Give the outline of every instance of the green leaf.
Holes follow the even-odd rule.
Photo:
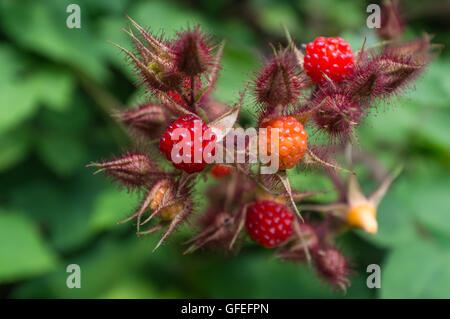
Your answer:
[[[69,107],[63,110],[55,110],[48,108],[42,110],[39,115],[38,119],[40,126],[44,128],[48,131],[54,131],[63,132],[75,136],[81,132],[88,132],[93,124],[91,121],[93,116],[91,108],[93,104],[89,104],[85,97],[75,95]]]
[[[98,186],[95,182],[99,179],[93,179],[80,184],[77,178],[70,178],[71,183],[74,184],[73,189],[67,189],[67,186],[50,182],[48,179],[39,179],[35,178],[11,190],[11,204],[21,210],[28,216],[41,224],[48,231],[51,244],[58,250],[71,248],[84,242],[89,238],[90,234],[88,224],[89,217],[92,209],[92,201],[95,196],[95,191]]]
[[[448,95],[450,82],[446,76],[450,67],[450,63],[439,61],[432,63],[423,76],[419,78],[415,85],[414,89],[406,90],[406,97],[398,98],[392,98],[389,104],[382,104],[378,106],[377,111],[370,115],[367,120],[367,124],[360,128],[360,138],[369,141],[378,141],[395,145],[401,144],[406,146],[419,147],[423,148],[424,146],[429,148],[436,147],[448,156],[448,150],[450,147],[450,137],[446,132],[448,128],[448,122],[450,119],[450,111],[448,108]],[[424,142],[420,145],[417,145],[419,142]]]
[[[42,274],[51,270],[56,266],[57,258],[44,242],[35,226],[29,219],[16,212],[7,212],[0,209],[0,283],[9,282]]]
[[[54,110],[59,111],[66,110],[70,104],[75,83],[71,75],[55,68],[42,68],[33,74],[30,80],[40,102],[44,103],[45,105]]]
[[[447,286],[450,281],[450,251],[432,245],[424,240],[420,240],[405,246],[395,248],[390,254],[381,269],[382,275],[381,298],[450,298],[450,291]]]
[[[254,54],[247,49],[240,47],[233,46],[231,43],[226,43],[223,56],[221,60],[222,65],[222,69],[219,73],[216,89],[213,92],[213,96],[222,102],[229,103],[235,101],[239,98],[239,93],[250,78],[251,71],[257,66],[257,59]],[[248,103],[252,100],[248,93],[244,99],[244,104]]]
[[[317,30],[315,34],[320,33],[319,30],[335,29],[336,28],[340,29],[359,28],[363,25],[365,25],[365,15],[361,13],[365,11],[365,7],[362,2],[347,0],[340,1],[338,6],[333,0],[307,0],[300,3],[304,11],[310,18],[321,22],[314,24],[314,30]]]
[[[114,286],[109,290],[107,292],[100,295],[99,298],[104,299],[141,299],[160,298],[160,296],[151,285],[150,283],[146,282],[144,278],[135,278],[131,277],[129,278],[125,278]]]
[[[7,84],[11,81],[16,79],[18,73],[24,70],[26,66],[24,62],[26,60],[23,55],[22,55],[16,50],[12,46],[2,43],[0,46],[0,62],[2,65],[2,71],[0,74],[0,87],[1,87]]]
[[[124,219],[134,211],[138,203],[136,193],[128,193],[124,190],[120,190],[115,188],[111,188],[104,191],[97,196],[93,209],[93,213],[91,219],[91,227],[96,231],[117,227],[117,222],[118,222]]]
[[[15,297],[24,298],[36,298],[42,295],[42,291],[46,291],[46,296],[52,298],[95,298],[104,297],[114,292],[124,294],[124,288],[117,287],[137,274],[150,261],[161,260],[161,256],[155,257],[150,248],[154,246],[155,242],[149,242],[148,238],[145,240],[137,240],[135,235],[124,238],[104,237],[90,245],[90,249],[74,256],[65,261],[65,265],[61,267],[41,280],[31,281],[24,284],[16,293]],[[67,289],[65,283],[67,278],[66,265],[74,263],[79,265],[81,269],[81,289]],[[152,285],[151,280],[145,282],[150,288]]]
[[[18,130],[0,136],[0,149],[2,150],[0,153],[0,171],[4,171],[11,168],[17,163],[23,159],[24,159],[28,152],[30,143],[30,138],[28,132],[25,130]]]
[[[151,28],[152,32],[159,32],[164,31],[164,34],[169,38],[174,36],[176,32],[188,26],[188,24],[192,25],[201,24],[203,28],[207,27],[207,22],[197,13],[185,7],[177,5],[168,1],[152,1],[150,2],[142,2],[132,7],[129,11],[129,16],[142,26]]]
[[[77,169],[83,166],[87,162],[86,153],[86,147],[79,138],[71,135],[68,135],[63,132],[60,133],[55,132],[49,133],[41,137],[37,142],[37,150],[38,154],[44,163],[57,174],[64,176],[70,175]]]
[[[378,106],[376,112],[372,112],[365,121],[366,123],[360,127],[358,135],[360,139],[368,144],[374,144],[379,141],[386,143],[397,145],[407,145],[410,134],[419,126],[419,116],[420,108],[415,104],[405,105],[405,99],[400,99],[391,104]]]
[[[87,7],[91,13],[97,11],[102,14],[109,13],[116,13],[121,14],[126,11],[127,7],[129,4],[129,0],[114,0],[116,1],[104,0],[91,1],[89,0],[80,0],[76,2],[83,8]]]
[[[450,80],[447,75],[450,73],[450,61],[447,59],[438,59],[440,60],[432,61],[426,69],[423,75],[419,78],[415,84],[415,89],[409,93],[411,100],[425,106],[440,106],[445,108],[448,107],[448,101],[450,98]]]
[[[21,55],[7,47],[4,46],[0,48],[0,61],[5,67],[5,71],[0,76],[0,93],[3,97],[0,109],[0,134],[13,128],[32,116],[38,108],[38,103],[41,102],[53,109],[58,110],[63,110],[68,106],[72,98],[71,93],[74,87],[74,82],[69,74],[58,69],[40,66],[31,66],[28,62],[26,66],[23,59],[21,67],[15,65],[21,63],[17,61],[10,55],[14,54]],[[23,68],[32,68],[37,70],[26,76],[22,75]]]
[[[308,200],[313,199],[322,202],[329,202],[333,201],[337,199],[337,195],[333,183],[325,175],[317,171],[313,172],[316,174],[311,174],[307,171],[302,171],[295,169],[288,171],[289,179],[291,183],[292,188],[296,191],[300,192],[305,191],[325,191],[324,193],[320,193],[308,199]]]
[[[450,213],[449,215],[450,200],[448,196],[448,182],[450,178],[450,174],[441,173],[439,176],[433,175],[416,178],[409,180],[409,185],[404,195],[403,200],[409,209],[418,219],[421,224],[431,230],[440,232],[444,234],[450,234]]]
[[[10,82],[10,83],[0,87],[0,96],[2,96],[2,101],[0,107],[0,134],[4,133],[32,116],[36,110],[38,105],[37,103],[38,97],[37,93],[30,84],[30,82],[26,82],[19,84]]]
[[[65,204],[63,189],[57,185],[46,180],[35,179],[31,180],[23,182],[17,187],[11,189],[9,194],[10,198],[10,202],[12,206],[17,208],[29,217],[35,219],[33,220],[48,227],[50,225],[61,216],[60,212]],[[39,202],[39,206],[35,204]]]
[[[98,20],[100,37],[104,42],[109,41],[119,44],[128,49],[132,47],[132,43],[129,37],[121,29],[127,27],[127,19],[123,16],[119,17],[104,17]],[[124,54],[120,53],[116,47],[110,44],[105,49],[106,58],[111,62],[125,74],[130,81],[137,81],[137,76],[133,64],[128,62]]]
[[[107,70],[102,59],[106,45],[105,43],[99,42],[96,39],[89,20],[89,15],[81,8],[81,28],[69,29],[66,25],[66,20],[69,15],[66,11],[66,7],[71,2],[49,0],[40,2],[34,1],[5,1],[0,2],[0,22],[3,27],[4,32],[8,34],[13,41],[26,48],[59,62],[63,62],[82,70],[86,72],[94,78],[100,80],[105,78],[107,74]]]
[[[402,175],[397,182],[393,185],[381,202],[377,210],[378,232],[374,235],[366,233],[362,231],[357,231],[360,235],[370,242],[383,247],[388,247],[402,245],[415,239],[418,235],[415,228],[415,216],[403,199],[403,188],[407,182],[402,180]]]
[[[283,30],[282,25],[284,25],[290,30],[294,30],[297,34],[299,30],[299,21],[295,11],[294,11],[289,7],[282,3],[277,3],[275,2],[270,4],[262,6],[258,8],[260,12],[259,19],[262,26],[268,32],[276,32],[279,36],[283,36]]]
[[[97,176],[93,176],[90,171],[84,167],[80,167],[70,179],[70,187],[66,188],[62,203],[58,204],[57,208],[50,211],[53,215],[52,240],[53,245],[59,249],[65,251],[78,248],[89,243],[89,242],[96,234],[90,226],[90,222],[93,211],[93,207],[97,194],[109,185],[108,181]]]
[[[435,164],[430,160],[409,159],[406,166],[405,172],[399,176],[387,193],[385,198],[381,202],[377,210],[377,219],[379,223],[378,233],[374,235],[360,234],[365,238],[375,244],[388,247],[402,245],[415,241],[419,238],[420,229],[444,235],[450,234],[450,216],[448,213],[448,207],[450,207],[450,200],[447,194],[449,174],[442,171],[442,167]]]
[[[418,116],[421,125],[420,130],[415,130],[413,135],[412,144],[418,148],[436,149],[441,153],[443,153],[448,159],[450,156],[450,136],[448,133],[448,124],[450,120],[450,108],[445,108],[433,107],[425,105],[421,105],[422,111]]]
[[[272,259],[266,254],[256,251],[252,253],[240,253],[238,261],[231,259],[215,258],[209,254],[207,258],[200,259],[196,265],[187,261],[184,265],[187,272],[192,268],[200,272],[202,276],[196,276],[195,281],[188,284],[207,290],[207,298],[341,298],[345,295],[340,291],[335,290],[317,278],[315,271],[307,266],[289,263],[282,263],[278,260]],[[370,292],[361,278],[355,276],[346,297],[358,296],[367,298]],[[222,274],[226,270],[226,277]]]

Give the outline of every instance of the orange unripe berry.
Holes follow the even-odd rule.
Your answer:
[[[160,210],[158,214],[161,219],[165,221],[170,221],[174,219],[176,215],[182,211],[184,207],[183,203],[182,202],[178,202],[166,207],[165,207]],[[161,186],[156,192],[156,193],[150,204],[150,208],[151,210],[155,210],[159,207],[168,188],[167,186]]]
[[[376,211],[375,206],[368,202],[350,208],[347,217],[347,223],[351,226],[364,229],[368,233],[374,234],[377,232],[378,226],[376,218]]]
[[[279,162],[279,169],[282,170],[293,168],[300,160],[304,155],[307,145],[307,134],[303,127],[304,126],[293,117],[281,117],[263,124],[262,128],[267,128],[267,135],[262,137],[261,133],[259,142],[261,148],[262,143],[267,143],[267,155],[272,155],[272,147],[274,147],[275,154],[278,154]],[[278,129],[278,139],[272,140],[272,129]]]
[[[150,209],[153,210],[157,209],[159,206],[167,189],[167,187],[165,186],[161,186],[157,191],[155,195],[150,204]]]

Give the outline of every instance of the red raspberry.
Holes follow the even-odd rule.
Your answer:
[[[340,37],[334,38],[317,37],[314,41],[307,44],[306,49],[306,53],[304,57],[304,68],[306,72],[314,82],[320,84],[324,82],[325,78],[323,74],[325,74],[332,80],[339,83],[354,71],[354,63],[353,56],[350,45]]]
[[[172,101],[184,107],[188,106],[187,105],[185,101],[179,92],[175,90],[170,90],[166,92],[166,93]],[[186,98],[189,100],[191,97],[191,85],[190,78],[186,77],[188,78],[185,78],[182,84],[183,89],[186,93]]]
[[[293,117],[282,117],[270,121],[264,124],[262,127],[267,129],[267,155],[271,155],[271,148],[273,144],[278,151],[279,157],[279,169],[282,170],[289,169],[295,166],[304,155],[304,153],[307,147],[307,134],[303,127],[304,126]],[[278,141],[271,141],[271,128],[279,128],[279,136]],[[266,139],[264,136],[260,136],[260,143],[264,143]]]
[[[214,146],[209,143],[214,143],[215,135],[204,134],[208,130],[208,126],[200,119],[192,115],[184,115],[168,126],[165,133],[160,139],[160,151],[165,155],[168,160],[172,162],[174,167],[182,170],[188,173],[195,173],[203,170],[208,162],[212,162],[215,154]],[[184,140],[185,140],[189,149],[189,153],[185,154],[183,151],[184,147],[180,147],[177,157],[180,162],[176,163],[172,158],[171,153],[174,146]],[[174,131],[177,129],[184,129],[182,128],[189,130],[182,133],[181,131],[177,138],[174,137]],[[194,156],[196,150],[201,156],[200,160],[194,162]],[[196,133],[200,136],[199,140],[195,141],[194,140]],[[201,132],[196,132],[195,129],[199,128],[199,123],[201,126]],[[206,147],[208,147],[208,153],[204,155],[203,153]]]
[[[186,107],[186,103],[185,101],[180,94],[175,90],[170,90],[166,92],[167,96],[174,102],[184,107]]]
[[[292,235],[293,229],[292,222],[293,224],[294,216],[292,212],[284,205],[273,201],[264,200],[256,202],[248,208],[245,224],[248,234],[254,241],[268,248],[272,248],[287,240]]]
[[[223,178],[229,175],[232,169],[231,167],[220,165],[214,165],[212,169],[211,170],[211,174],[218,179]]]

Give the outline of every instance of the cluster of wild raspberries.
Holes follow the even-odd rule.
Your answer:
[[[389,175],[372,195],[364,196],[350,167],[345,170],[330,160],[331,150],[341,150],[355,139],[355,130],[370,110],[380,101],[402,92],[423,69],[430,59],[430,39],[426,36],[412,42],[389,41],[375,47],[352,51],[345,39],[319,37],[305,46],[304,52],[297,48],[288,35],[289,46],[275,50],[273,55],[251,78],[255,102],[258,128],[279,129],[277,140],[271,140],[269,132],[265,138],[259,137],[259,147],[276,145],[279,167],[277,173],[265,175],[260,173],[262,163],[246,163],[214,164],[215,143],[228,137],[213,134],[197,143],[188,139],[178,156],[191,155],[198,151],[205,155],[202,159],[181,163],[173,158],[173,147],[185,137],[174,134],[176,128],[186,128],[191,134],[203,133],[209,128],[239,128],[238,117],[245,91],[241,93],[239,101],[235,106],[229,107],[214,100],[210,93],[214,87],[219,71],[223,45],[212,45],[212,40],[197,27],[178,32],[172,41],[156,37],[129,18],[132,27],[125,31],[132,39],[136,50],[132,52],[120,47],[135,66],[141,81],[151,95],[150,100],[139,107],[120,112],[114,115],[130,129],[131,136],[141,151],[133,151],[110,161],[89,164],[128,188],[145,193],[140,205],[127,221],[135,219],[138,235],[162,231],[162,236],[155,249],[179,226],[195,212],[199,216],[195,225],[200,231],[188,241],[187,254],[203,247],[228,251],[242,245],[245,233],[255,242],[267,248],[275,249],[275,255],[284,261],[306,262],[312,265],[323,279],[344,289],[349,285],[349,263],[334,243],[335,236],[348,228],[359,228],[371,233],[377,232],[376,208],[396,174]],[[311,216],[305,221],[299,213],[298,203],[318,192],[299,192],[291,188],[286,170],[314,163],[328,174],[337,187],[340,196],[337,202],[322,205],[302,204],[302,209],[309,211]],[[194,191],[195,181],[200,177],[218,179],[201,195]],[[308,138],[319,131],[330,138],[328,143],[312,146]],[[210,205],[204,212],[196,211],[196,202],[210,200]],[[344,182],[335,170],[347,171],[347,178]],[[151,225],[148,229],[140,230],[146,224]],[[314,130],[307,134],[306,127]],[[234,152],[247,152],[241,149]]]

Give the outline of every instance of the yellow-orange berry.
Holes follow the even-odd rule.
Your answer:
[[[182,202],[178,202],[162,209],[159,214],[159,216],[162,220],[166,221],[170,221],[172,220],[183,210],[184,206]]]
[[[166,186],[161,186],[157,191],[155,195],[150,204],[150,209],[153,210],[157,209],[161,203],[162,200],[167,188]]]
[[[162,220],[166,221],[170,221],[174,219],[176,215],[182,211],[184,207],[184,205],[182,202],[178,202],[163,208],[159,211],[158,215]],[[150,209],[152,210],[156,210],[161,204],[165,194],[169,187],[165,186],[161,186],[156,192],[150,204]]]
[[[376,209],[371,203],[367,202],[350,208],[350,209],[347,215],[347,223],[351,226],[364,229],[367,232],[373,234],[377,233],[378,226],[376,218]]]
[[[273,151],[278,154],[279,162],[279,169],[282,170],[293,168],[300,160],[304,155],[307,145],[307,134],[303,127],[304,126],[293,117],[283,117],[269,121],[261,127],[263,128],[267,128],[267,135],[262,137],[261,133],[259,142],[261,148],[261,143],[267,143],[267,155],[271,156]],[[278,129],[278,139],[272,140],[272,129]]]
[[[278,204],[287,205],[287,201],[281,196],[278,196],[271,194],[265,190],[259,187],[256,190],[255,195],[256,199],[260,201],[266,200],[267,201],[272,201],[278,203]]]

